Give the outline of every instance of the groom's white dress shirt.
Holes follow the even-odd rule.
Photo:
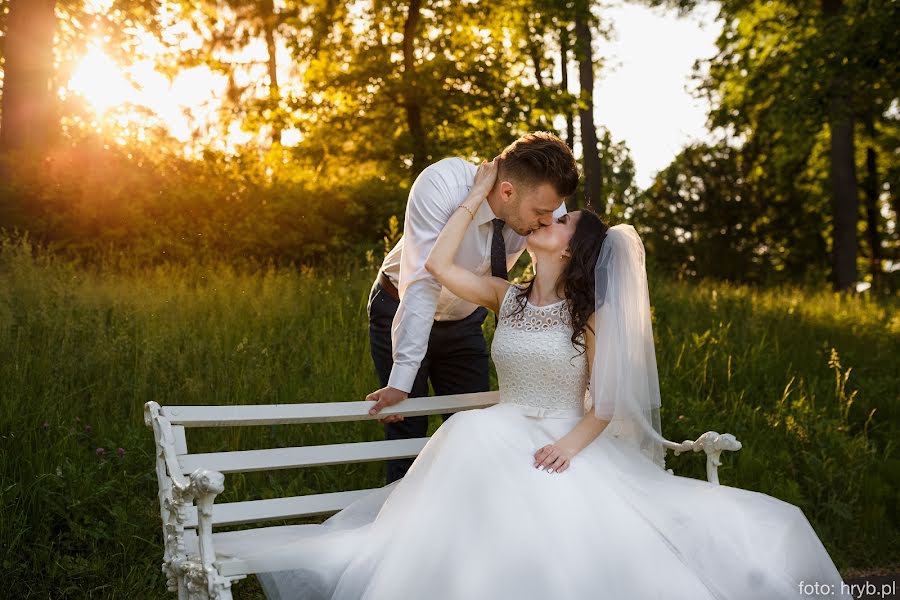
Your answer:
[[[409,392],[426,352],[433,322],[465,319],[476,309],[477,305],[457,297],[434,279],[423,266],[440,232],[453,213],[466,198],[474,182],[478,166],[456,156],[440,160],[426,167],[415,180],[409,192],[402,237],[384,259],[382,270],[399,291],[400,303],[392,325],[393,366],[388,383],[390,387]],[[491,246],[494,214],[486,200],[475,214],[455,258],[457,264],[479,275],[490,274]],[[512,268],[525,247],[526,239],[507,226],[503,230],[507,258],[507,269]],[[568,211],[563,203],[553,214],[557,219]]]

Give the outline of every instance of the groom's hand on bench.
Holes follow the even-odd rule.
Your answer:
[[[375,405],[369,410],[369,415],[375,415],[385,408],[391,406],[395,405],[408,398],[408,393],[392,387],[387,386],[369,394],[365,399],[368,400],[376,401]],[[391,423],[401,421],[405,418],[400,415],[389,415],[379,420],[383,423]]]

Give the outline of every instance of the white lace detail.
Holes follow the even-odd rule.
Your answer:
[[[536,306],[526,301],[517,298],[518,290],[523,288],[511,285],[504,299],[504,308],[501,312],[501,318],[506,317],[509,326],[530,331],[553,329],[561,325],[570,323],[569,314],[564,300],[545,306]],[[524,301],[527,310],[518,310]]]
[[[522,308],[516,297],[521,286],[511,285],[503,300],[497,327],[492,344],[492,355],[499,379],[500,401],[531,407],[533,416],[571,416],[583,414],[588,375],[587,356],[571,343],[572,328],[565,300],[541,308],[526,302]]]

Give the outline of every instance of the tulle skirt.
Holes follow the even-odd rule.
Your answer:
[[[581,417],[533,417],[516,404],[502,403],[490,407],[459,412],[440,426],[402,479],[372,492],[319,525],[309,526],[301,537],[283,536],[268,547],[252,549],[249,557],[270,571],[258,576],[269,599],[592,600],[690,599],[769,600],[792,598],[852,598],[822,543],[799,508],[765,494],[669,474],[604,433],[572,459],[568,470],[551,474],[533,468],[535,451],[567,434]]]

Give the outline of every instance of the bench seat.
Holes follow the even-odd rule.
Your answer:
[[[214,504],[215,499],[224,489],[225,474],[355,463],[417,456],[430,438],[386,440],[190,454],[185,429],[196,428],[321,423],[380,419],[389,414],[408,416],[443,414],[491,406],[499,401],[498,391],[420,398],[410,398],[375,415],[368,414],[372,401],[265,405],[216,406],[159,406],[155,401],[145,404],[145,424],[153,430],[156,447],[156,470],[164,546],[162,570],[167,575],[167,589],[178,594],[179,600],[232,600],[231,584],[251,574],[268,571],[263,563],[249,561],[253,549],[273,547],[317,531],[317,524],[263,526],[237,531],[212,531],[216,528],[332,514],[382,488],[350,490],[299,496]],[[740,449],[741,445],[732,435],[708,431],[695,440],[664,444],[676,454],[689,451],[707,453],[707,481],[718,484],[717,468],[721,451]]]

